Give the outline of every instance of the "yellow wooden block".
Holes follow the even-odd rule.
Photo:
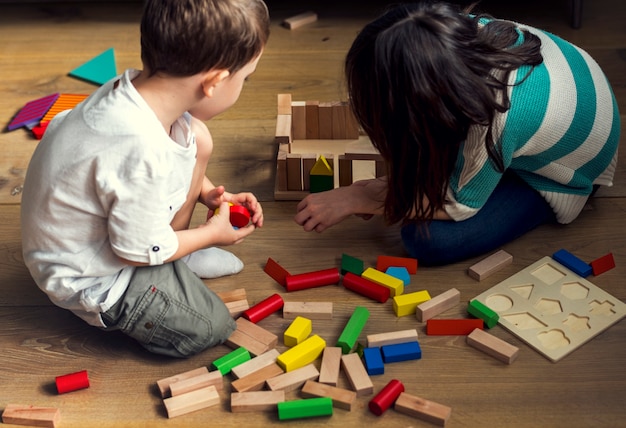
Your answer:
[[[320,356],[326,346],[326,342],[318,335],[313,335],[299,344],[284,352],[278,357],[276,362],[281,368],[287,372],[303,367],[311,363]]]
[[[365,270],[361,275],[364,278],[390,289],[390,297],[392,297],[403,294],[404,290],[404,284],[402,280],[370,267]]]
[[[326,159],[322,154],[313,167],[310,172],[311,175],[333,176],[333,170]]]
[[[417,306],[431,299],[431,298],[427,290],[420,291],[406,294],[398,295],[393,298],[393,308],[395,313],[398,317],[415,314]]]
[[[297,316],[286,330],[284,333],[284,344],[288,347],[292,347],[297,345],[302,342],[307,338],[308,338],[312,331],[312,324],[311,320],[300,316]]]

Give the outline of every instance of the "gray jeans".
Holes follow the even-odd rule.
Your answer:
[[[206,286],[181,260],[157,266],[150,266],[137,268],[125,293],[113,307],[101,314],[108,330],[119,330],[136,340],[150,352],[176,357],[187,357],[224,342],[236,328],[236,324],[221,299]]]

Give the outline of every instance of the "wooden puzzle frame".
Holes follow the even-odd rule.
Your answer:
[[[275,187],[274,196],[276,200],[300,200],[310,192],[310,171],[321,154],[325,157],[333,170],[334,178],[334,187],[346,186],[357,180],[385,176],[384,160],[372,145],[368,137],[360,134],[358,124],[346,102],[292,101],[291,94],[279,94],[275,139],[278,146]]]
[[[479,295],[475,298],[499,314],[499,324],[518,337],[553,362],[557,362],[626,316],[626,304],[575,273],[550,257],[545,257]]]

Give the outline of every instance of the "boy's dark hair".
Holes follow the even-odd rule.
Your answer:
[[[141,23],[141,56],[144,67],[152,74],[162,73],[177,77],[189,76],[213,69],[226,69],[233,73],[240,69],[259,55],[264,47],[269,36],[269,13],[263,0],[147,0],[145,5]]]
[[[448,3],[419,2],[395,7],[368,25],[360,32],[347,55],[345,67],[349,95],[353,111],[361,125],[387,163],[388,190],[385,205],[385,218],[389,223],[432,220],[435,211],[443,208],[450,178],[456,163],[460,146],[467,136],[470,125],[486,126],[486,148],[495,167],[502,171],[503,165],[499,143],[493,141],[492,124],[496,112],[505,112],[509,107],[507,80],[511,71],[523,65],[535,66],[543,61],[540,51],[540,39],[524,30],[522,43],[517,40],[520,34],[512,23],[494,20],[483,26],[485,16],[473,16]]]

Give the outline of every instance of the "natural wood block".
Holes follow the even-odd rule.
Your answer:
[[[326,347],[323,352],[322,356],[322,360],[320,368],[320,375],[318,381],[325,384],[336,386],[338,381],[342,354],[342,348],[338,347]]]
[[[483,330],[476,329],[467,336],[466,340],[469,345],[509,365],[518,358],[519,352],[519,348]]]
[[[273,378],[285,372],[277,364],[273,363],[269,365],[253,372],[241,378],[231,382],[231,388],[235,391],[241,392],[259,390],[263,389],[265,384],[268,379]]]
[[[353,390],[356,391],[357,396],[369,395],[373,393],[373,384],[358,354],[354,353],[342,355],[341,362],[342,367],[348,378]]]
[[[294,319],[298,316],[302,316],[312,320],[327,320],[332,319],[333,309],[333,302],[291,302],[285,301],[283,308],[283,319]]]
[[[275,141],[280,144],[290,144],[292,141],[292,114],[283,114],[277,116],[276,128],[275,135]]]
[[[171,396],[170,385],[174,383],[193,378],[209,373],[208,368],[206,367],[201,367],[182,373],[171,376],[157,381],[157,386],[161,394],[161,397],[164,398]]]
[[[302,164],[302,172],[303,190],[307,191],[310,190],[310,172],[313,167],[317,161],[317,156],[313,153],[301,154]]]
[[[305,366],[286,373],[281,374],[272,378],[266,380],[266,384],[269,389],[274,391],[277,390],[283,390],[286,392],[292,391],[300,387],[308,380],[316,380],[319,376],[319,372],[313,364],[309,364]]]
[[[300,191],[303,189],[302,174],[302,159],[300,154],[292,154],[288,154],[286,160],[287,164],[287,190],[292,191]]]
[[[330,397],[333,402],[333,406],[339,408],[350,411],[357,397],[356,392],[310,380],[308,380],[304,385],[301,391],[301,395],[306,398],[317,397]]]
[[[484,279],[491,275],[500,269],[512,263],[513,259],[512,255],[503,250],[499,250],[499,251],[491,255],[470,267],[468,271],[469,276],[479,281]]]
[[[319,139],[319,101],[305,101],[306,115],[306,139]]]
[[[403,392],[397,399],[394,405],[394,409],[399,412],[440,426],[445,426],[450,417],[452,410],[450,407]]]
[[[248,300],[241,300],[239,301],[234,301],[225,303],[225,307],[226,306],[231,316],[236,319],[244,312],[250,308]]]
[[[38,407],[30,405],[11,404],[7,404],[2,414],[2,420],[4,424],[23,425],[37,427],[45,427],[56,428],[60,422],[60,409],[49,407]]]
[[[345,108],[346,126],[346,139],[359,139],[359,125],[355,116],[349,104],[346,104]]]
[[[266,352],[272,348],[265,344],[246,334],[239,330],[235,330],[231,335],[225,342],[226,345],[234,349],[242,347],[249,351],[253,355],[257,356],[262,354]]]
[[[346,126],[345,105],[340,102],[333,102],[331,107],[332,113],[332,139],[346,139]]]
[[[245,288],[239,288],[231,290],[219,292],[216,293],[224,303],[226,303],[243,300],[247,300],[247,294]]]
[[[197,376],[172,383],[170,387],[171,396],[178,396],[196,390],[210,386],[214,386],[218,390],[223,390],[223,376],[219,370],[210,372],[201,374]]]
[[[204,388],[200,389],[181,395],[164,399],[163,402],[167,412],[168,418],[172,418],[209,407],[216,405],[220,402],[220,398],[215,386],[209,386]]]
[[[276,410],[277,403],[285,401],[285,392],[281,390],[279,391],[258,391],[236,392],[231,394],[231,411],[234,413],[246,412],[267,411]]]
[[[319,135],[319,139],[332,139],[332,103],[328,102],[320,102],[318,109]]]
[[[440,294],[429,300],[417,306],[416,311],[416,317],[419,322],[424,322],[452,308],[460,303],[460,291],[453,287],[452,289]]]
[[[291,115],[292,113],[291,107],[292,99],[292,94],[277,94],[277,115]]]
[[[374,347],[380,347],[394,344],[410,342],[414,342],[418,340],[418,333],[416,329],[406,329],[408,330],[403,330],[384,333],[373,334],[367,335],[367,346],[371,348]]]
[[[288,152],[285,149],[288,144],[279,144],[279,150],[277,156],[276,179],[276,187],[278,191],[287,191],[287,163],[286,161]]]
[[[339,186],[343,187],[344,186],[348,186],[352,184],[354,180],[353,179],[353,171],[352,160],[347,159],[345,155],[338,155],[339,171]]]
[[[306,101],[292,101],[292,140],[302,140],[306,139]]]
[[[311,11],[310,11],[285,19],[282,24],[282,25],[291,30],[293,30],[303,26],[317,21],[317,14]]]
[[[280,354],[278,350],[274,348],[264,353],[259,355],[254,358],[235,367],[230,371],[237,379],[242,378],[263,368],[272,364],[276,364],[276,359]]]

